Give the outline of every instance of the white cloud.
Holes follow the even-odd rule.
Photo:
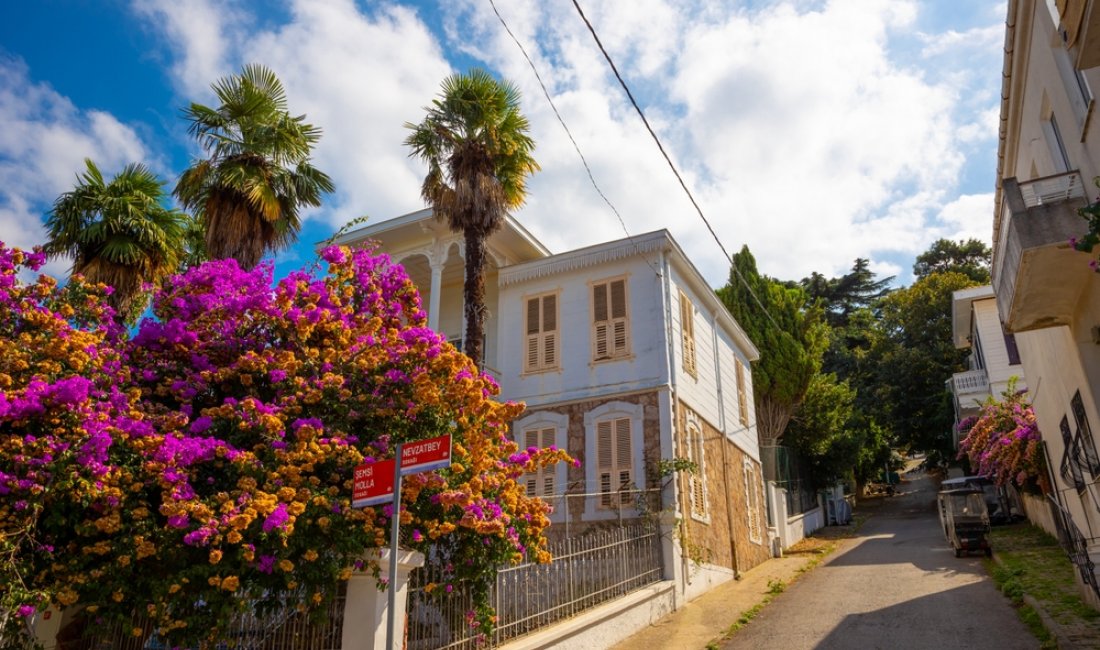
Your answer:
[[[995,136],[1001,19],[982,14],[974,25],[952,25],[954,32],[937,33],[921,23],[925,2],[883,0],[779,1],[748,7],[725,2],[644,0],[644,9],[636,3],[585,3],[589,18],[729,252],[748,242],[765,273],[784,278],[846,273],[855,257],[871,258],[872,268],[895,269],[899,255],[916,255],[941,232],[964,232],[990,217],[968,212],[964,228],[958,198],[965,157]],[[291,108],[325,130],[315,159],[338,182],[339,194],[315,215],[336,226],[365,212],[378,221],[418,208],[422,166],[406,157],[404,121],[417,121],[453,65],[481,64],[519,85],[543,170],[532,179],[528,204],[517,216],[555,252],[623,236],[623,228],[593,190],[577,155],[547,104],[528,64],[487,3],[471,0],[439,3],[445,36],[433,35],[414,10],[389,3],[370,4],[365,11],[350,0],[292,1],[287,22],[240,38],[231,38],[245,21],[235,13],[200,31],[211,3],[185,12],[162,0],[139,0],[149,16],[157,15],[181,59],[173,71],[181,89],[206,88],[217,75],[254,59],[272,66],[287,87]],[[604,192],[618,208],[632,233],[669,227],[712,284],[725,281],[728,266],[617,83],[571,4],[497,0],[497,7],[533,59]]]
[[[402,124],[420,120],[424,108],[437,93],[442,80],[451,70],[436,41],[411,8],[380,4],[371,16],[360,12],[351,0],[334,0],[323,3],[304,1],[290,3],[290,21],[272,28],[250,33],[247,38],[230,39],[218,28],[200,38],[196,35],[204,14],[171,10],[175,5],[164,1],[157,4],[166,31],[186,64],[173,67],[176,85],[185,89],[206,88],[222,73],[215,70],[237,71],[246,62],[260,62],[271,68],[283,82],[292,114],[306,114],[309,122],[322,128],[323,134],[314,156],[315,165],[333,177],[338,190],[321,211],[312,211],[306,216],[324,220],[336,227],[361,214],[370,214],[372,223],[421,208],[419,189],[423,171],[418,163],[409,159],[403,141],[407,133]],[[216,59],[203,53],[206,49],[219,54]]]
[[[132,5],[134,12],[148,21],[153,28],[164,30],[177,59],[172,68],[172,74],[180,90],[197,101],[199,97],[209,95],[209,85],[215,80],[233,71],[228,61],[231,44],[244,40],[243,27],[249,17],[231,0],[190,0],[183,2],[172,0],[133,0]]]
[[[977,239],[991,246],[992,238],[992,218],[994,203],[994,193],[962,195],[941,208],[937,219],[940,224],[939,237],[955,240]]]
[[[33,82],[25,65],[21,61],[0,57],[0,122],[6,126],[0,130],[0,240],[11,246],[27,248],[44,243],[45,235],[42,219],[57,196],[73,187],[78,173],[84,170],[83,158],[92,158],[104,173],[113,173],[128,163],[147,159],[147,149],[135,131],[109,114],[99,111],[82,111],[46,84]],[[68,263],[52,261],[46,270],[54,275],[66,275]]]

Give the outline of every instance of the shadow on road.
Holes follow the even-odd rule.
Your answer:
[[[863,648],[882,648],[891,650],[941,648],[995,648],[999,650],[1029,649],[1035,647],[1035,639],[1031,637],[1005,638],[981,624],[982,618],[974,613],[974,605],[988,598],[988,585],[975,583],[946,590],[873,611],[856,613],[845,616],[836,627],[815,646],[815,650]]]

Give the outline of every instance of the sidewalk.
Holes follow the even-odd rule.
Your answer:
[[[805,551],[790,553],[781,558],[774,558],[742,574],[741,580],[732,580],[708,592],[647,628],[613,647],[613,650],[701,650],[720,638],[747,612],[764,603],[811,567],[845,549],[852,543],[850,538],[811,542]],[[822,552],[827,546],[836,549],[826,553]]]

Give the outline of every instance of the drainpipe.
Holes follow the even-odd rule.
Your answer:
[[[670,265],[666,249],[661,249],[659,260],[662,277],[660,284],[661,296],[665,314],[665,325],[667,345],[666,364],[666,374],[670,397],[671,424],[670,429],[672,449],[674,456],[680,448],[678,421],[678,406],[675,363],[675,337],[672,325],[671,286]],[[680,560],[682,581],[680,592],[686,594],[687,580],[689,573],[689,561],[684,544],[681,543]],[[673,500],[682,514],[687,512],[683,503],[684,495],[676,479],[671,484],[674,494]],[[686,539],[687,528],[685,519],[680,516],[680,537],[682,542]]]
[[[721,448],[723,475],[724,499],[726,506],[729,529],[729,541],[732,567],[735,580],[741,579],[734,531],[734,520],[732,504],[730,497],[729,474],[727,451],[728,439],[726,433],[726,422],[719,350],[718,327],[718,311],[712,311],[712,342],[718,402],[719,426],[721,433],[720,442]]]

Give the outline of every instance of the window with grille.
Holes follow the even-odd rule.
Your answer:
[[[706,474],[704,440],[702,432],[694,422],[689,422],[687,428],[688,457],[696,466],[695,471],[689,473],[691,512],[693,516],[705,519],[708,515],[707,493],[705,478]]]
[[[694,307],[689,298],[681,291],[680,296],[681,326],[683,365],[684,371],[693,376],[697,376],[696,355],[696,347],[694,333]]]
[[[630,417],[613,418],[596,422],[597,462],[601,507],[608,508],[629,504],[632,495],[625,495],[620,499],[619,491],[634,489],[632,454],[631,425]]]
[[[738,401],[738,415],[741,425],[747,427],[749,423],[748,398],[746,371],[745,366],[739,358],[735,358],[736,376],[736,382]]]
[[[557,295],[553,293],[526,299],[524,372],[536,372],[557,368],[558,361]]]
[[[621,278],[593,285],[592,295],[593,301],[593,361],[601,361],[629,355],[629,325],[627,311],[626,280]]]
[[[760,493],[760,485],[759,476],[756,465],[750,460],[746,458],[744,462],[744,472],[746,503],[746,513],[748,521],[748,534],[751,542],[758,544],[763,542],[761,526]]]
[[[539,468],[536,472],[524,474],[521,480],[529,497],[549,497],[556,494],[555,475],[554,466]],[[546,448],[556,444],[556,429],[552,427],[530,429],[524,431],[521,438],[518,442],[526,449],[531,447]]]

